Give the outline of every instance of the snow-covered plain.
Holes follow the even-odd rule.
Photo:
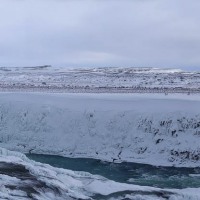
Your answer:
[[[179,166],[195,167],[200,165],[200,148],[199,144],[200,136],[200,95],[180,95],[171,94],[167,96],[159,94],[155,95],[149,94],[76,94],[10,93],[0,93],[0,137],[1,147],[26,153],[35,153],[60,155],[68,157],[88,157],[117,162],[126,161],[132,162],[147,163],[154,165]]]
[[[40,66],[38,67],[14,67],[12,68],[0,67],[0,91],[37,91],[60,92],[64,92],[79,93],[83,92],[92,93],[143,93],[200,93],[200,72],[188,72],[177,69],[140,68],[126,68],[122,67],[108,68],[83,68],[79,69],[75,68],[68,68],[45,66]]]
[[[0,168],[1,172],[0,177],[0,199],[19,200],[31,199],[40,200],[53,200],[88,199],[96,199],[109,200],[113,199],[148,200],[199,200],[200,198],[200,189],[196,188],[195,189],[189,188],[180,190],[176,189],[161,189],[152,187],[132,185],[132,184],[119,183],[112,181],[100,176],[94,175],[84,172],[74,172],[69,170],[54,168],[48,165],[35,162],[30,160],[23,154],[16,152],[12,152],[2,148],[0,148]]]

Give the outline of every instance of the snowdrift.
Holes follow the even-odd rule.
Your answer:
[[[146,163],[155,165],[182,166],[194,167],[200,165],[200,95],[162,95],[110,94],[52,94],[30,93],[1,93],[0,98],[0,141],[1,147],[26,153],[35,153],[60,155],[68,157],[88,157],[117,162],[124,161]]]

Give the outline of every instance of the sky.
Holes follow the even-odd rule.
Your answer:
[[[0,0],[0,66],[24,66],[47,65],[69,67],[152,67],[175,68],[200,69],[200,0]]]

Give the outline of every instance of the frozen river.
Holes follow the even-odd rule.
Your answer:
[[[58,156],[46,155],[28,154],[27,156],[31,159],[35,160],[40,162],[49,164],[55,167],[73,170],[74,171],[83,171],[103,176],[109,179],[117,182],[130,183],[139,185],[144,186],[149,186],[161,188],[180,189],[188,188],[189,187],[196,188],[200,187],[200,168],[187,168],[165,167],[157,167],[149,165],[144,164],[130,163],[125,162],[123,163],[113,163],[105,162],[98,160],[94,159],[78,158],[69,158]]]
[[[0,148],[0,152],[0,199],[19,200],[73,200],[77,199],[98,200],[156,200],[200,200],[200,185],[199,168],[186,168],[164,167],[157,167],[149,165],[132,163],[109,163],[93,159],[75,158],[64,158],[59,156],[41,155],[32,154],[27,156],[33,160],[30,160],[24,155],[16,152],[7,151],[8,150]],[[40,161],[40,162],[32,161],[34,160]]]

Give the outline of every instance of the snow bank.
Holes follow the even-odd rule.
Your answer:
[[[125,161],[145,163],[156,165],[199,166],[200,162],[200,149],[199,145],[200,137],[200,95],[170,95],[166,96],[162,95],[107,94],[54,94],[20,93],[0,93],[0,140],[1,146],[11,150],[15,150],[27,153],[33,153],[52,154],[73,157],[89,157],[118,162]]]
[[[103,177],[94,175],[84,172],[74,172],[70,170],[55,168],[45,164],[43,164],[29,160],[25,155],[15,152],[8,151],[5,149],[0,148],[0,169],[3,171],[2,167],[10,165],[11,173],[8,173],[8,169],[3,173],[7,173],[0,176],[0,199],[33,199],[42,200],[81,199],[123,199],[152,200],[150,199],[159,200],[167,199],[172,200],[187,200],[191,199],[196,200],[200,199],[200,188],[191,188],[180,190],[168,190],[144,186],[140,186],[122,183],[118,183],[107,179]],[[23,176],[25,172],[25,179]],[[18,177],[18,171],[20,174]]]

